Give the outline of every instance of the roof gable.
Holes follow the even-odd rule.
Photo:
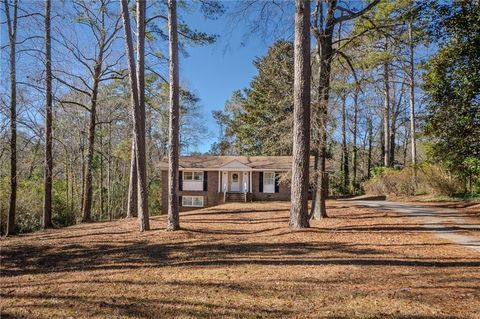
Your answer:
[[[240,160],[235,159],[219,167],[226,169],[246,169],[251,170],[251,167],[244,164],[239,161]]]
[[[236,170],[234,169],[248,171],[252,170],[257,171],[265,170],[278,171],[290,171],[292,167],[292,156],[222,156],[200,155],[192,155],[190,156],[180,156],[179,161],[180,169],[195,170]],[[160,170],[168,170],[168,160],[164,160],[159,163]],[[310,168],[313,169],[314,165],[314,159],[312,155],[310,158]],[[327,161],[327,171],[332,171],[331,161]]]

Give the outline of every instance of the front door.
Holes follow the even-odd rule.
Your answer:
[[[240,173],[236,172],[231,172],[230,175],[230,191],[233,192],[240,192]]]

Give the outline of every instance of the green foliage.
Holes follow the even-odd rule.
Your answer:
[[[42,225],[43,191],[43,180],[39,173],[28,179],[18,181],[17,194],[16,232],[25,233],[35,231],[41,229]],[[52,221],[55,226],[67,226],[75,224],[76,220],[75,213],[70,210],[66,202],[66,186],[63,180],[54,179],[53,186],[52,211],[53,209]],[[3,234],[6,228],[6,219],[8,206],[9,186],[9,179],[6,177],[0,181],[0,200],[2,204],[0,208],[1,223],[0,224],[0,233]]]
[[[208,45],[216,42],[218,36],[194,29],[184,21],[182,12],[189,14],[197,10],[203,15],[205,19],[209,19],[214,20],[224,13],[225,9],[222,3],[216,0],[209,0],[193,1],[178,1],[178,21],[179,45],[184,54],[187,53],[185,49],[187,45]],[[162,1],[153,1],[150,9],[153,13],[152,16],[158,17],[147,24],[146,39],[152,44],[160,42],[168,41],[168,36],[167,29],[165,25],[167,21],[166,10],[166,2]],[[159,58],[166,57],[160,49],[155,51],[155,56]]]
[[[424,77],[425,84],[424,88],[429,98],[427,109],[427,123],[424,134],[432,140],[430,152],[433,161],[439,161],[453,173],[464,181],[475,184],[479,182],[480,174],[478,167],[478,160],[480,156],[480,52],[479,48],[480,38],[480,2],[471,0],[467,1],[456,2],[452,5],[437,5],[433,7],[434,12],[432,20],[431,32],[440,39],[444,39],[445,44],[426,65],[426,71]]]
[[[17,189],[17,201],[16,205],[17,209],[16,220],[16,231],[19,233],[31,232],[41,228],[42,204],[43,204],[42,197],[42,180],[34,175],[31,179],[19,181]],[[8,207],[9,185],[9,179],[5,177],[1,182],[0,202],[2,202],[1,213],[2,218],[1,227],[2,235],[6,228],[6,219]]]
[[[373,167],[371,170],[371,177],[374,178],[382,177],[388,170],[392,170],[394,169],[382,166],[377,166],[379,167]]]
[[[249,155],[287,155],[291,153],[291,136],[293,101],[293,43],[286,41],[277,41],[268,51],[267,55],[254,61],[254,65],[258,70],[258,74],[244,92],[236,91],[226,104],[223,112],[213,114],[223,130],[223,136],[219,143],[213,148],[220,154],[229,154],[233,148],[234,153]]]
[[[149,209],[150,215],[154,216],[156,215],[160,215],[162,211],[162,184],[160,180],[161,179],[156,179],[152,181],[151,181],[149,185],[148,193]]]
[[[67,186],[64,180],[54,180],[53,185],[53,196],[52,209],[53,213],[52,217],[52,221],[55,226],[68,226],[76,224],[76,217],[75,212],[70,209],[67,205],[66,198]]]

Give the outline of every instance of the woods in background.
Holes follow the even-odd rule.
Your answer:
[[[42,227],[71,225],[79,221],[113,220],[127,215],[130,173],[143,171],[142,210],[129,211],[131,215],[145,215],[140,229],[148,229],[147,215],[160,213],[160,175],[155,166],[168,152],[170,93],[168,75],[168,37],[164,31],[168,21],[167,6],[164,2],[130,1],[125,8],[127,12],[141,13],[135,6],[145,7],[145,21],[129,18],[141,39],[132,39],[131,46],[137,45],[136,65],[144,65],[145,72],[139,67],[137,92],[144,92],[144,98],[139,95],[140,104],[136,109],[128,76],[132,74],[128,66],[127,52],[122,34],[123,25],[120,3],[108,0],[96,1],[80,0],[61,2],[2,1],[2,22],[9,25],[8,45],[2,45],[2,67],[10,70],[11,79],[2,78],[1,118],[0,191],[1,233],[6,233],[9,218],[9,233],[32,231]],[[195,147],[208,135],[199,107],[199,98],[184,86],[177,89],[180,129],[179,148],[183,153]],[[207,45],[216,41],[217,36],[192,29],[182,19],[182,12],[199,11],[208,19],[213,19],[223,12],[223,5],[217,1],[181,3],[179,17],[178,42],[184,53],[192,45]],[[132,150],[139,150],[132,142],[134,127],[140,130],[138,136],[144,144],[143,169],[132,169]],[[132,109],[141,112],[138,127],[133,124]],[[141,31],[145,30],[145,49],[142,55]],[[52,187],[50,209],[49,188],[50,179]],[[8,61],[3,60],[4,53],[12,56]]]
[[[477,34],[473,21],[478,18],[478,3],[474,1],[444,4],[434,1],[424,2],[402,1],[369,1],[362,6],[335,1],[318,1],[312,4],[312,36],[316,41],[312,48],[312,104],[311,155],[329,159],[335,172],[330,177],[330,195],[353,195],[368,191],[406,196],[424,193],[448,195],[475,195],[479,190],[479,172],[477,141],[480,140],[478,103],[472,95],[479,93],[478,72],[469,73],[468,77],[461,75],[464,66],[476,71],[478,55]],[[292,155],[292,137],[285,128],[292,125],[293,59],[293,44],[285,34],[284,39],[275,42],[264,57],[257,58],[253,63],[259,72],[248,88],[234,92],[222,111],[215,111],[214,115],[221,129],[219,141],[212,146],[212,154]],[[457,102],[446,92],[460,92],[461,83],[469,83],[463,97],[456,95]],[[318,177],[323,175],[321,160],[312,173]],[[321,178],[311,184],[321,190]],[[394,180],[404,184],[389,187]],[[438,44],[447,45],[435,53]],[[325,208],[319,207],[318,212],[325,212]],[[468,145],[469,149],[462,149],[462,145]],[[452,65],[457,65],[455,69],[447,68]],[[458,49],[458,58],[453,55]],[[315,202],[321,206],[323,200]]]
[[[329,0],[267,1],[238,2],[231,7],[232,21],[240,17],[248,30],[272,41],[267,54],[252,61],[259,72],[247,88],[235,91],[222,110],[212,113],[221,130],[219,140],[211,146],[211,155],[293,155],[297,166],[292,175],[292,227],[308,227],[309,218],[327,218],[325,202],[327,195],[343,196],[360,194],[366,191],[407,195],[426,193],[453,196],[476,196],[480,191],[480,55],[479,2],[474,0],[446,3],[436,1],[380,0],[357,2]],[[188,51],[189,46],[214,44],[218,36],[193,29],[183,18],[186,13],[197,12],[209,19],[214,19],[225,12],[224,4],[215,0],[191,1],[120,1],[104,0],[38,1],[2,0],[2,71],[0,106],[0,194],[1,234],[8,234],[76,223],[139,216],[139,230],[148,230],[148,216],[160,213],[160,176],[156,163],[169,156],[171,177],[168,228],[179,229],[177,190],[178,156],[205,142],[208,132],[197,96],[179,83],[178,55]],[[315,158],[315,170],[305,172],[305,163],[309,155]],[[311,211],[306,208],[305,193],[309,186],[313,196]],[[334,174],[326,175],[326,161],[332,162]]]

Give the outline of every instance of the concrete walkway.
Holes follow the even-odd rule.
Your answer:
[[[474,250],[480,253],[480,239],[459,234],[459,230],[476,230],[480,231],[480,225],[472,221],[468,221],[464,218],[458,217],[458,211],[451,209],[433,207],[429,207],[421,205],[413,205],[408,203],[404,203],[384,201],[359,201],[356,200],[347,202],[351,205],[356,206],[376,208],[384,210],[389,210],[401,213],[410,217],[418,224],[425,228],[434,229],[435,236],[441,238],[446,239],[460,245]],[[444,225],[447,223],[451,226]]]

